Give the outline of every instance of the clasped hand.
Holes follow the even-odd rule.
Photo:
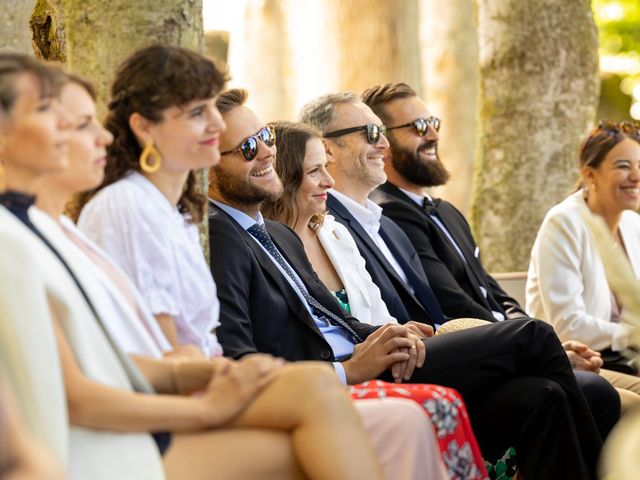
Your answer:
[[[258,393],[273,381],[279,373],[280,368],[286,363],[282,359],[263,354],[251,354],[238,361],[231,360],[224,358],[213,359],[214,364],[212,377],[201,398],[205,405],[204,414],[206,418],[206,422],[210,427],[219,426],[229,422],[243,412],[256,397]]]
[[[395,381],[399,383],[410,379],[415,369],[423,366],[426,355],[426,348],[422,338],[433,335],[433,329],[426,325],[412,321],[404,325],[390,324],[385,324],[373,333],[363,342],[355,346],[352,357],[343,364],[347,378],[348,384],[356,384],[377,377],[389,367]]]

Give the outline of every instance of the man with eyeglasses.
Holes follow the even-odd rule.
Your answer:
[[[439,126],[439,122],[427,114],[414,124],[414,118],[384,126],[382,120],[353,93],[338,93],[321,96],[302,107],[300,119],[322,131],[328,162],[328,169],[336,182],[327,199],[330,213],[351,232],[374,282],[378,285],[391,313],[402,323],[408,318],[436,325],[447,320],[434,297],[417,254],[409,239],[395,223],[381,214],[381,209],[368,198],[369,194],[387,179],[385,172],[388,144],[384,131],[419,130],[425,133]],[[436,338],[448,337],[451,342],[445,364],[467,365],[467,372],[453,368],[437,381],[461,389],[469,406],[477,435],[484,453],[490,458],[499,439],[511,438],[516,447],[519,467],[525,478],[549,478],[593,476],[595,460],[586,453],[590,440],[582,434],[574,435],[550,418],[556,415],[557,402],[564,404],[565,380],[573,387],[576,383],[575,377],[559,381],[556,376],[549,385],[549,373],[535,370],[548,362],[546,354],[539,352],[537,364],[529,370],[513,371],[505,378],[504,364],[493,356],[498,352],[508,350],[516,343],[533,339],[540,333],[522,331],[517,325],[539,325],[543,322],[531,318],[498,323],[426,339],[427,353],[425,368],[429,369],[429,361],[441,362],[430,348]],[[609,395],[604,396],[612,405],[592,405],[602,423],[602,432],[609,431],[619,414],[614,404],[618,395],[602,380],[593,374],[595,387],[604,389]],[[571,406],[569,420],[578,428],[585,421],[591,424],[593,420],[590,414],[571,418],[576,412]],[[434,144],[427,144],[423,150],[427,156],[434,156]],[[562,349],[554,333],[545,340]],[[559,385],[563,392],[558,397],[551,393]],[[469,393],[469,381],[479,390]],[[571,370],[564,355],[564,369]],[[572,460],[568,460],[566,453],[571,452]],[[585,464],[590,473],[584,474]],[[491,432],[484,427],[491,424]],[[576,475],[576,468],[583,473]]]

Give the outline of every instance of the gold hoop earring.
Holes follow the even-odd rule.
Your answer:
[[[158,150],[154,146],[153,140],[149,139],[146,144],[144,149],[141,154],[139,160],[140,167],[143,172],[148,173],[153,173],[159,170],[162,162],[162,158]],[[153,163],[149,163],[149,157],[153,158]]]

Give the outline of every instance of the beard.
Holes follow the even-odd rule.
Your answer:
[[[276,182],[273,189],[267,189],[256,185],[251,182],[251,177],[247,178],[242,178],[227,171],[223,168],[219,164],[211,169],[214,174],[211,181],[224,201],[232,206],[245,207],[253,207],[268,201],[274,201],[278,199],[282,193],[283,189],[282,183],[276,174]]]
[[[390,138],[389,139],[392,156],[391,163],[394,169],[404,178],[411,183],[424,187],[433,187],[443,185],[449,180],[450,174],[441,161],[437,152],[437,141],[426,141],[419,146],[417,150],[413,151],[400,146]],[[436,160],[425,161],[420,158],[420,153],[435,147]]]

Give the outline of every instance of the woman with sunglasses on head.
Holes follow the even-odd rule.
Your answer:
[[[365,262],[348,230],[326,212],[327,192],[335,182],[326,170],[327,160],[320,133],[305,124],[288,122],[278,122],[274,124],[277,153],[276,171],[283,184],[283,193],[278,199],[264,203],[261,210],[264,217],[284,223],[295,231],[301,239],[308,258],[319,278],[334,295],[345,310],[361,321],[375,325],[397,322],[389,313],[378,288],[373,282],[365,267]],[[350,387],[352,398],[403,397],[412,399],[425,408],[437,431],[441,454],[453,478],[484,478],[486,471],[462,398],[455,390],[435,385],[405,384],[399,386],[376,380]],[[463,475],[458,469],[457,462],[469,468]],[[464,446],[464,454],[453,453],[457,446]],[[443,414],[448,428],[442,429]]]
[[[526,289],[526,309],[532,316],[545,319],[552,324],[561,340],[577,340],[602,353],[604,364],[601,374],[610,380],[615,386],[640,393],[640,379],[630,375],[637,375],[637,368],[622,354],[630,345],[628,326],[618,322],[621,309],[615,294],[608,286],[602,261],[597,251],[591,234],[582,216],[585,212],[600,215],[604,220],[621,252],[630,262],[636,275],[640,277],[640,218],[636,212],[640,206],[640,126],[636,123],[621,123],[601,122],[582,143],[579,154],[580,178],[577,190],[549,211],[542,223],[532,250]]]
[[[150,379],[163,395],[154,395],[153,389],[116,343],[83,283],[65,258],[30,219],[29,208],[39,182],[66,164],[67,145],[86,155],[84,162],[98,163],[110,138],[95,122],[95,107],[88,93],[82,98],[82,88],[70,94],[81,102],[67,105],[76,115],[63,114],[55,97],[45,100],[55,89],[56,75],[32,59],[0,54],[0,78],[2,106],[0,120],[1,160],[7,168],[7,187],[11,190],[0,198],[12,213],[0,207],[0,242],[7,247],[8,236],[21,236],[17,245],[38,261],[24,264],[39,270],[28,295],[46,306],[31,318],[9,310],[8,320],[13,324],[38,324],[40,345],[55,336],[60,359],[52,352],[45,367],[55,370],[61,366],[64,381],[70,426],[69,437],[58,446],[63,462],[68,443],[69,478],[111,479],[210,478],[341,478],[382,477],[357,414],[327,367],[308,364],[281,368],[283,362],[266,356],[255,356],[236,363],[220,358],[201,381],[200,395],[185,398],[174,394],[181,388],[167,367]],[[165,54],[165,65],[178,61],[203,68],[202,80],[221,78],[212,64],[199,55],[170,47],[144,50],[132,58]],[[16,347],[26,356],[36,339],[24,334]],[[148,432],[177,432],[172,440],[167,434],[156,434],[157,448]],[[214,96],[190,100],[214,106]],[[216,131],[223,127],[218,115],[213,115]],[[238,459],[238,451],[246,452],[252,461]],[[96,165],[90,167],[80,174],[95,173]],[[38,347],[32,354],[44,359]],[[39,378],[44,385],[51,385],[48,378]],[[15,277],[22,280],[22,272],[16,271]],[[23,310],[32,312],[31,304]]]

